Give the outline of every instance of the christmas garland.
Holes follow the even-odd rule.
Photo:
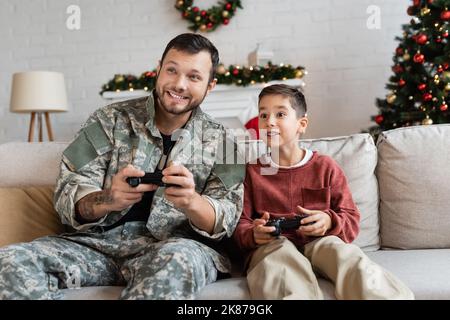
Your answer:
[[[214,30],[222,24],[224,25],[228,25],[230,20],[234,15],[237,8],[242,8],[240,0],[229,0],[225,2],[219,2],[217,5],[205,10],[200,9],[196,6],[193,6],[193,0],[177,0],[175,6],[176,9],[182,13],[182,18],[191,22],[189,29],[195,31],[199,30],[203,32],[209,32]]]
[[[265,66],[258,66],[242,67],[238,65],[231,65],[227,68],[221,63],[216,70],[216,78],[218,84],[245,86],[277,80],[299,79],[308,73],[303,66],[292,67],[290,64],[283,64],[275,65],[270,62]],[[116,74],[108,83],[103,85],[100,95],[107,91],[117,91],[115,92],[125,91],[144,90],[149,91],[154,88],[156,80],[156,68],[151,71],[147,71],[143,73],[138,77],[130,74]]]

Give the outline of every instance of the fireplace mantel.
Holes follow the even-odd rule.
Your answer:
[[[271,84],[282,83],[294,86],[302,89],[305,84],[303,80],[299,79],[290,79],[282,81],[273,81],[268,83],[251,85],[246,87],[231,85],[217,85],[204,100],[201,106],[202,110],[221,122],[227,127],[237,129],[243,128],[247,121],[251,119],[257,115],[257,98],[262,88]],[[104,99],[114,102],[146,96],[150,92],[143,90],[133,90],[135,91],[105,92],[102,95]]]

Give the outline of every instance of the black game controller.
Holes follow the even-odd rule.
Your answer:
[[[297,229],[301,226],[301,220],[304,218],[308,217],[308,215],[297,215],[293,218],[286,218],[284,217],[275,219],[271,219],[264,225],[267,226],[274,226],[275,230],[270,234],[273,236],[279,236],[281,233],[281,231]],[[314,223],[312,221],[311,223],[305,224],[303,225],[309,225]]]
[[[167,184],[163,182],[162,183],[163,174],[159,172],[156,172],[152,173],[146,172],[144,176],[142,177],[128,177],[126,180],[128,184],[132,187],[136,187],[140,184],[154,184],[159,186],[166,187],[176,186],[178,185],[171,184]]]

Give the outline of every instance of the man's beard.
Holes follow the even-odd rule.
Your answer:
[[[161,93],[157,86],[157,81],[156,81],[155,85],[156,91],[155,89],[156,97],[157,101],[160,107],[166,112],[175,115],[181,115],[189,112],[196,108],[198,108],[205,98],[207,94],[207,90],[206,89],[202,97],[199,102],[192,100],[184,109],[180,110],[170,108],[164,104],[162,97],[164,96],[165,91],[163,88]],[[170,90],[176,92],[178,92],[175,90]]]

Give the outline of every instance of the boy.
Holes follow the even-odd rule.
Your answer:
[[[306,103],[303,94],[295,88],[285,85],[272,85],[263,89],[259,96],[259,126],[260,134],[272,152],[259,158],[257,164],[247,164],[244,186],[244,205],[243,212],[235,232],[234,237],[239,247],[248,253],[247,266],[247,281],[252,299],[324,299],[314,271],[335,283],[335,294],[338,299],[413,299],[413,293],[397,278],[371,261],[356,245],[350,244],[358,235],[360,214],[352,198],[344,173],[337,163],[329,157],[299,147],[298,141],[307,128]],[[266,225],[269,219],[285,218],[290,219],[298,215],[302,216],[300,228],[291,230],[281,230],[281,238],[271,235],[277,228]],[[263,175],[264,169],[268,167],[276,169],[271,175]]]

